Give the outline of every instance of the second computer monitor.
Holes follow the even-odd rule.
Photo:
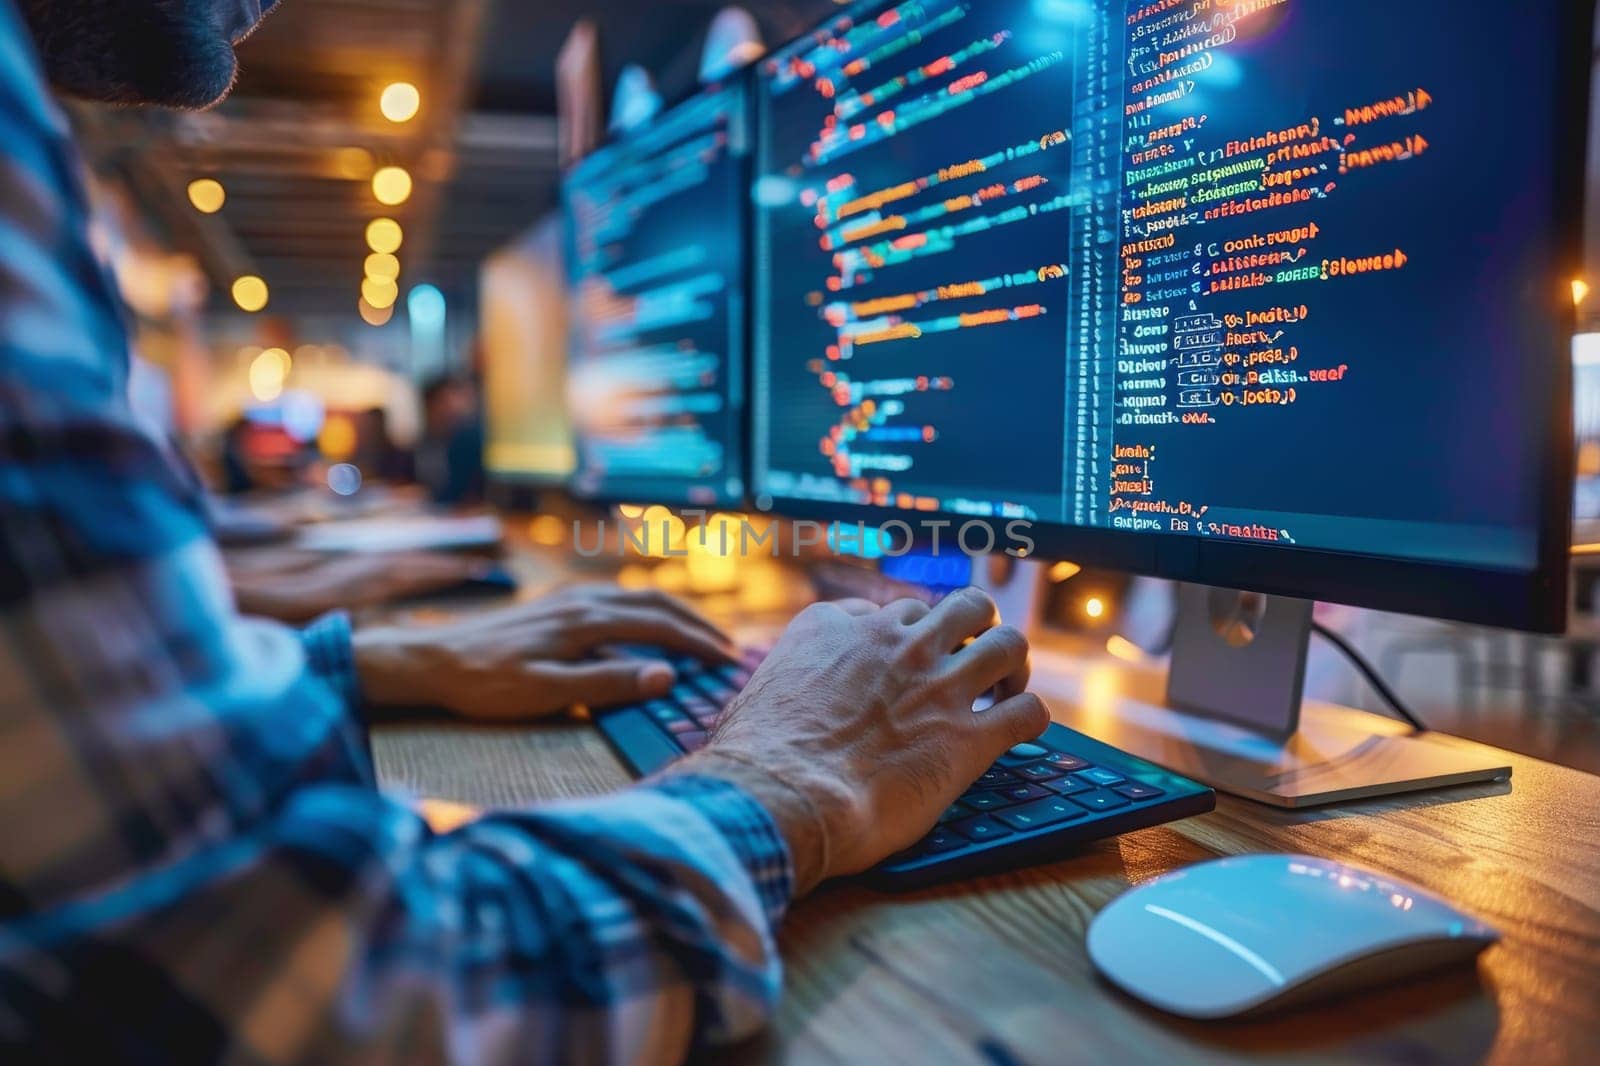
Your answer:
[[[913,0],[860,4],[760,64],[756,174],[752,483],[757,503],[781,510],[881,519],[931,514],[1033,522],[1029,540],[1057,554],[1201,582],[1543,628],[1560,620],[1569,377],[1563,361],[1581,186],[1582,4],[1539,3],[1505,18],[1468,16],[1457,2],[1261,0],[1208,4],[1167,0]]]
[[[580,162],[563,184],[570,244],[571,324],[569,391],[577,438],[578,468],[572,482],[580,496],[684,504],[736,505],[743,497],[746,205],[750,140],[746,80],[738,77],[704,91]]]

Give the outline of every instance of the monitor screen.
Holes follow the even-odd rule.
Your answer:
[[[578,466],[572,485],[583,496],[693,504],[734,504],[743,499],[746,210],[750,140],[746,81],[739,79],[711,87],[583,160],[567,177],[563,189],[571,252],[570,402],[577,434]]]
[[[485,467],[490,477],[500,482],[522,484],[560,484],[568,478],[574,469],[574,450],[566,405],[566,362],[567,328],[565,275],[560,220],[552,215],[524,238],[486,258],[480,273],[480,334],[484,359]]]
[[[1234,3],[1163,0],[912,0],[858,5],[760,64],[756,163],[752,480],[759,506],[867,517],[912,512],[1031,522],[1043,543],[1117,556],[1118,565],[1218,584],[1470,614],[1471,608],[1352,584],[1380,572],[1322,565],[1359,558],[1501,573],[1515,592],[1547,561],[1568,384],[1562,362],[1574,258],[1559,220],[1579,217],[1558,191],[1570,177],[1572,4],[1530,4],[1513,18],[1466,17],[1451,0],[1240,0]],[[1261,566],[1266,549],[1319,564]]]

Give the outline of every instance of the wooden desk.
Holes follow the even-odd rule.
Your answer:
[[[1512,754],[1513,783],[1294,813],[1222,797],[1215,813],[1101,842],[1057,864],[904,896],[883,896],[854,885],[833,885],[794,906],[782,933],[788,989],[775,1025],[767,1035],[726,1055],[729,1061],[889,1063],[1105,1063],[1378,1061],[1537,1064],[1592,1061],[1600,1050],[1600,778]],[[1217,856],[1263,851],[1296,851],[1353,862],[1427,887],[1502,929],[1504,940],[1481,959],[1478,971],[1461,970],[1252,1023],[1206,1025],[1180,1022],[1142,1007],[1096,978],[1083,946],[1093,914],[1129,886],[1177,867]],[[562,723],[530,728],[477,728],[438,724],[385,728],[374,738],[379,770],[386,783],[473,805],[509,805],[606,792],[626,785],[629,777],[589,725]]]

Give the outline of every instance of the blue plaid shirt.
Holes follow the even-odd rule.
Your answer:
[[[87,246],[84,199],[66,126],[46,94],[27,32],[11,0],[0,0],[0,1062],[456,1062],[678,1060],[692,1045],[748,1035],[770,1014],[781,984],[773,928],[790,896],[790,858],[766,811],[733,785],[701,776],[668,779],[600,800],[488,814],[449,833],[434,833],[412,809],[378,792],[354,702],[348,625],[337,615],[303,633],[238,617],[192,481],[136,423],[126,400],[128,341],[112,285]]]

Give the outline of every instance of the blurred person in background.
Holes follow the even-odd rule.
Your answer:
[[[485,436],[477,386],[471,378],[456,374],[443,374],[428,381],[422,388],[423,430],[416,447],[415,464],[417,479],[434,502],[446,506],[462,506],[482,501],[484,486],[483,452]]]
[[[443,834],[377,788],[362,712],[426,703],[479,719],[519,717],[664,693],[674,680],[668,665],[592,658],[610,644],[650,644],[713,660],[729,653],[725,637],[682,605],[655,594],[588,586],[438,628],[352,631],[339,614],[297,631],[237,615],[195,481],[130,413],[125,328],[113,284],[89,250],[77,154],[44,84],[114,102],[208,107],[234,82],[234,48],[272,4],[242,0],[0,0],[0,693],[0,1062],[666,1061],[752,1033],[773,1011],[781,985],[774,928],[793,897],[828,877],[855,873],[913,842],[1004,749],[1045,729],[1045,709],[1025,691],[1027,641],[995,622],[993,602],[969,589],[939,603],[816,605],[794,621],[700,753],[615,796],[543,808],[495,811]],[[995,686],[999,702],[975,715],[973,699]]]
[[[372,407],[356,413],[355,420],[357,439],[356,451],[350,460],[361,471],[364,482],[397,485],[412,482],[414,475],[414,466],[411,455],[404,449],[395,444],[390,428],[387,410],[381,407]]]

